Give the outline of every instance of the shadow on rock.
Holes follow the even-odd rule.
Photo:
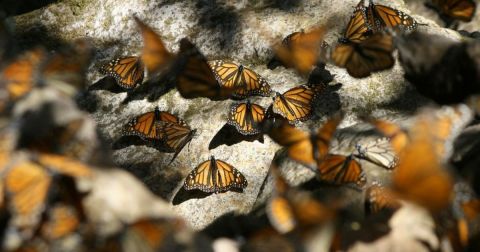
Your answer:
[[[198,190],[187,190],[182,186],[175,195],[172,200],[172,205],[177,205],[191,199],[201,199],[216,193],[209,193]],[[238,193],[243,193],[243,189],[233,188],[232,188],[228,191],[230,191]],[[220,192],[223,193],[225,192]]]
[[[94,83],[88,87],[88,91],[100,90],[104,90],[109,91],[116,94],[119,93],[126,92],[126,90],[118,85],[117,85],[116,81],[113,77],[107,76]]]
[[[320,117],[324,115],[331,115],[340,110],[341,108],[340,96],[337,92],[343,85],[340,83],[332,85],[326,85],[326,90],[318,95],[315,103],[314,110],[314,114]],[[320,85],[325,85],[323,84],[317,84]]]
[[[144,99],[146,97],[149,102],[153,102],[160,98],[160,97],[164,95],[174,88],[175,88],[175,83],[172,78],[173,74],[168,74],[161,77],[154,77],[148,80],[133,90],[127,93],[127,97],[122,101],[122,104],[127,104],[131,101]]]
[[[262,143],[264,143],[263,133],[249,136],[243,135],[239,133],[238,132],[235,127],[228,124],[225,124],[217,133],[212,139],[209,145],[209,150],[215,149],[217,147],[224,144],[228,146],[230,146],[239,143],[243,141],[253,142],[257,140],[258,141]]]

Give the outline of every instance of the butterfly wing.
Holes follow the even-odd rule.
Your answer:
[[[305,85],[301,85],[293,88],[280,95],[278,95],[274,98],[273,107],[273,111],[278,114],[282,116],[286,119],[291,123],[295,123],[308,120],[312,115],[312,105],[316,97],[315,90]]]
[[[124,128],[122,135],[126,136],[129,135],[135,135],[140,137],[143,139],[156,139],[158,135],[157,136],[157,131],[155,125],[157,119],[158,111],[151,111],[137,116],[127,123]]]
[[[211,160],[207,160],[198,165],[195,169],[192,170],[186,178],[184,184],[184,189],[189,190],[197,189],[202,191],[211,193],[215,191],[215,182],[213,178],[214,167],[212,167]]]
[[[283,43],[275,48],[276,56],[284,65],[288,67],[292,67],[302,74],[307,74],[311,71],[313,66],[319,61],[322,43],[326,30],[324,27],[319,27],[305,33],[298,33],[292,36],[288,41],[288,45],[286,47]]]
[[[116,58],[105,65],[101,68],[101,72],[106,75],[111,76],[116,80],[117,84],[126,89],[131,89],[142,83],[144,76],[144,69],[145,67],[140,58],[133,56],[128,56],[126,57]]]
[[[42,224],[41,229],[41,233],[44,238],[48,240],[56,240],[71,234],[75,232],[80,225],[80,220],[76,211],[73,207],[65,204],[58,203],[54,205],[54,206],[47,210],[46,221]]]
[[[405,13],[387,6],[375,4],[370,0],[370,3],[368,7],[367,14],[369,23],[373,25],[375,31],[382,31],[386,29],[386,28],[390,28],[401,27],[408,30],[413,30],[417,27],[418,23],[410,16]]]
[[[215,170],[215,175],[214,173],[216,186],[215,192],[221,192],[226,191],[232,189],[230,188],[242,189],[246,188],[248,184],[246,179],[239,171],[229,164],[221,160],[216,159],[215,162],[216,169]]]
[[[333,136],[338,126],[343,119],[343,113],[337,113],[328,120],[318,131],[315,137],[314,156],[317,163],[318,164],[322,162],[324,158],[328,155],[330,143]]]
[[[135,20],[138,26],[140,27],[143,39],[144,44],[141,56],[141,60],[145,65],[149,74],[153,74],[162,70],[171,62],[174,57],[166,48],[160,36],[150,27],[144,23],[139,19],[135,16]]]
[[[162,121],[158,121],[156,125],[156,130],[158,133],[158,137],[164,145],[175,153],[173,157],[170,162],[170,164],[174,160],[184,147],[187,143],[191,141],[196,130],[192,130],[189,126],[185,124]]]
[[[366,210],[368,214],[374,214],[379,212],[385,209],[398,209],[401,205],[399,201],[395,196],[393,192],[389,190],[389,189],[377,184],[374,184],[368,188],[365,195]]]
[[[235,89],[219,85],[215,76],[206,59],[192,43],[186,39],[182,39],[180,42],[180,56],[183,61],[182,69],[177,76],[176,85],[177,89],[184,98],[191,99],[200,97],[204,97],[213,100],[223,100],[228,99],[235,90]]]
[[[219,60],[216,60],[212,61],[208,61],[209,66],[211,67],[214,72],[216,78],[219,83],[224,86],[228,88],[232,88],[239,87],[242,85],[239,73],[239,67],[240,66],[235,63],[228,61]]]
[[[246,135],[253,135],[258,134],[262,131],[259,126],[263,120],[265,116],[265,109],[257,104],[252,104],[248,102],[246,103],[240,103],[233,105],[230,111],[229,116],[227,123],[235,127],[241,134]]]
[[[469,0],[432,0],[432,2],[437,8],[442,13],[452,18],[466,22],[470,22],[473,18],[476,10],[476,2]]]
[[[278,232],[282,233],[287,233],[291,231],[295,228],[297,224],[292,206],[291,206],[289,201],[286,198],[279,195],[273,195],[268,201],[266,207],[266,213],[269,220],[272,225]]]
[[[52,154],[41,154],[37,157],[39,163],[45,167],[51,170],[61,174],[66,175],[73,177],[85,177],[92,176],[93,172],[91,168],[81,162],[74,159],[69,158],[65,156]]]
[[[244,98],[250,96],[257,95],[266,97],[270,95],[272,91],[267,81],[262,77],[251,69],[244,67],[241,76],[241,80],[243,84],[242,87],[235,91],[234,95],[239,98]]]
[[[345,184],[350,184],[352,183],[362,187],[366,182],[364,173],[359,163],[351,156],[347,156],[332,154],[328,156],[319,164],[318,169],[319,173],[318,178],[321,180],[334,184],[338,185]]]
[[[360,157],[387,169],[393,169],[397,165],[398,161],[398,157],[392,147],[388,138],[384,137],[370,142],[366,144],[357,144],[356,149]]]
[[[347,43],[349,42],[358,43],[366,39],[372,32],[370,25],[367,21],[366,12],[366,8],[364,5],[364,0],[361,0],[355,9],[348,23],[342,39],[340,39],[340,42]]]

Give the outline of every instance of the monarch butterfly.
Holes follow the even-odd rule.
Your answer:
[[[367,38],[374,33],[367,20],[366,13],[366,8],[364,5],[364,0],[361,0],[357,6],[356,6],[352,15],[342,38],[339,39],[339,42],[344,44],[349,43],[359,43]]]
[[[162,144],[166,145],[169,150],[175,153],[170,162],[173,162],[185,145],[191,141],[195,134],[197,130],[195,129],[192,130],[185,122],[181,121],[175,122],[161,120],[156,123],[156,132],[158,132],[158,136],[160,139]]]
[[[394,123],[383,120],[367,117],[363,117],[363,119],[371,124],[383,135],[390,140],[390,144],[392,148],[396,154],[400,154],[403,150],[409,141],[409,137],[407,131],[398,125]]]
[[[135,117],[126,124],[123,131],[122,135],[135,135],[145,140],[152,139],[158,139],[162,138],[162,134],[158,132],[156,125],[158,121],[168,122],[177,123],[175,124],[185,125],[185,122],[177,117],[167,112],[161,111],[156,106],[154,111],[148,112]]]
[[[304,34],[303,28],[300,32],[294,32],[288,35],[284,38],[283,38],[280,46],[282,47],[289,48],[290,45],[292,41],[294,41],[302,34]],[[282,65],[283,67],[283,63],[280,60],[275,54],[274,57],[267,63],[267,67],[271,70],[275,69],[276,67]]]
[[[400,11],[384,5],[374,4],[372,0],[369,0],[369,5],[366,11],[369,24],[370,24],[375,32],[382,31],[386,28],[391,28],[400,27],[404,28],[408,30],[413,30],[417,28],[418,23],[410,16]]]
[[[160,36],[150,27],[143,22],[139,18],[135,17],[134,18],[141,31],[144,43],[141,56],[141,60],[145,65],[149,75],[153,75],[153,74],[163,70],[173,61],[174,55],[167,50]]]
[[[473,18],[476,10],[476,3],[472,0],[432,0],[431,2],[439,13],[450,18],[466,22],[470,22]]]
[[[392,55],[394,49],[392,37],[388,35],[377,33],[359,43],[354,43],[340,44],[336,46],[331,55],[333,61],[338,67],[346,68],[348,73],[355,78],[361,78],[368,77],[371,73],[388,69],[394,66],[395,61]]]
[[[208,62],[210,66],[214,72],[217,80],[222,85],[228,88],[235,89],[236,91],[232,93],[233,96],[239,98],[243,98],[254,95],[265,96],[269,96],[272,91],[269,85],[265,79],[256,73],[252,70],[248,68],[230,61],[217,60],[213,61]]]
[[[247,187],[248,184],[246,179],[239,171],[229,164],[221,160],[216,160],[212,155],[210,160],[204,161],[191,171],[185,180],[184,187],[187,190],[197,189],[209,193],[215,193],[224,192],[234,188],[242,190]]]
[[[176,81],[176,85],[177,89],[184,98],[191,99],[199,97],[205,97],[214,100],[225,100],[231,97],[232,93],[236,91],[236,89],[220,85],[217,80],[205,57],[198,50],[188,39],[185,38],[180,41],[180,56],[179,65],[182,65],[180,72],[177,76]]]
[[[42,48],[38,48],[28,51],[21,55],[12,62],[11,62],[2,69],[0,75],[0,87],[4,90],[6,98],[5,100],[14,101],[28,93],[38,81],[40,66],[46,57],[46,53]]]
[[[342,120],[343,118],[343,114],[339,113],[329,119],[323,126],[319,128],[316,134],[307,133],[294,127],[286,122],[282,121],[273,125],[272,129],[268,131],[268,135],[277,143],[287,148],[289,158],[309,167],[314,167],[324,159],[328,153],[330,142],[334,134],[336,129]]]
[[[367,160],[374,163],[387,169],[392,169],[396,166],[398,162],[398,158],[393,149],[388,138],[384,137],[365,144],[356,144],[356,148],[359,157]]]
[[[246,103],[237,103],[231,107],[227,123],[235,127],[237,131],[244,135],[252,135],[259,134],[261,131],[260,124],[262,123],[265,116],[265,109],[261,106],[254,103],[252,104],[248,99]]]
[[[392,187],[400,196],[423,206],[434,213],[442,210],[449,205],[453,186],[452,179],[443,166],[435,149],[435,143],[431,131],[432,127],[431,118],[423,120],[417,121],[410,131],[410,141],[400,155],[400,161],[393,175],[393,183]]]
[[[387,188],[382,186],[379,184],[374,182],[366,191],[365,197],[366,209],[367,214],[374,214],[379,212],[385,209],[397,209],[401,206],[399,200],[395,197],[394,193]]]
[[[275,47],[275,57],[279,59],[282,64],[288,67],[292,67],[302,74],[308,74],[312,70],[312,66],[316,64],[321,57],[321,49],[324,36],[326,32],[326,27],[319,27],[307,32],[300,32],[294,33],[286,37],[281,44]]]
[[[289,187],[288,183],[284,179],[276,168],[272,166],[272,170],[274,177],[274,190],[272,195],[266,205],[266,214],[272,226],[280,233],[288,233],[299,227],[304,230],[312,226],[318,226],[334,218],[334,211],[315,199],[310,195],[304,192],[297,191]]]
[[[139,57],[131,56],[127,56],[114,59],[108,63],[103,66],[100,70],[101,73],[111,76],[116,80],[117,84],[123,88],[127,89],[131,89],[137,86],[142,83],[144,76],[144,70],[145,66]]]
[[[325,181],[336,185],[349,184],[353,183],[361,187],[365,186],[366,180],[365,175],[361,166],[354,158],[353,155],[346,156],[342,155],[333,154],[329,154],[318,166],[318,174],[317,178],[322,181]]]
[[[291,123],[296,123],[308,120],[312,115],[312,105],[321,89],[319,88],[312,88],[306,85],[302,85],[293,88],[281,94],[277,92],[273,100],[273,112],[280,115],[286,119]]]

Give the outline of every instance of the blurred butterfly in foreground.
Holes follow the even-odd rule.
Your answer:
[[[145,65],[149,75],[153,75],[154,74],[162,71],[168,67],[172,63],[175,56],[167,50],[161,38],[154,30],[154,29],[147,25],[138,18],[134,17],[135,20],[141,31],[143,39],[143,47],[141,57],[141,61]]]
[[[314,170],[316,166],[324,160],[328,154],[330,142],[338,126],[343,118],[343,114],[337,113],[331,118],[321,127],[319,128],[317,132],[308,133],[296,128],[285,121],[278,121],[273,124],[271,128],[266,130],[271,138],[278,144],[287,148],[288,157],[295,161],[300,163]]]
[[[261,127],[260,125],[263,121],[265,117],[265,109],[261,106],[257,104],[251,103],[248,99],[246,103],[239,103],[235,104],[231,107],[227,123],[235,127],[240,134],[247,135],[253,135],[261,133]]]
[[[218,60],[208,62],[210,66],[214,72],[217,80],[222,86],[236,90],[232,95],[233,97],[240,98],[245,98],[249,96],[257,95],[266,97],[271,94],[271,89],[269,85],[265,79],[256,73],[252,70],[248,68],[230,61]]]
[[[266,214],[272,226],[280,233],[287,233],[292,231],[297,228],[297,230],[306,231],[311,227],[317,227],[335,218],[335,212],[319,201],[315,199],[308,193],[295,190],[289,186],[276,167],[272,162],[272,168],[271,170],[274,177],[274,190],[272,195],[266,205]]]
[[[364,186],[366,182],[366,178],[360,163],[355,160],[353,155],[346,156],[342,155],[333,154],[329,154],[319,163],[318,168],[318,174],[317,178],[322,181],[333,184],[337,185],[350,184],[354,184],[360,187]]]
[[[459,20],[465,22],[470,22],[473,18],[475,14],[476,10],[476,5],[475,1],[471,0],[431,0],[431,2],[425,4],[435,9],[440,15],[442,19],[446,22],[448,27],[453,20]]]
[[[387,169],[392,169],[396,166],[398,162],[398,158],[391,146],[389,139],[385,137],[383,137],[365,144],[356,144],[356,149],[358,153],[358,157],[362,158]]]
[[[145,67],[139,57],[131,56],[127,56],[114,59],[100,68],[101,73],[112,77],[116,79],[117,84],[123,88],[128,89],[132,89],[141,84],[143,80],[144,76],[144,69]]]
[[[359,78],[369,77],[371,73],[380,71],[392,68],[395,62],[393,55],[394,47],[393,42],[393,38],[389,35],[378,33],[358,43],[341,43],[337,45],[331,54],[331,58],[336,66],[348,69],[346,70],[352,77]]]
[[[322,90],[323,86],[318,86],[312,87],[304,85],[301,85],[288,90],[282,94],[277,92],[274,98],[273,97],[272,111],[276,114],[280,115],[284,118],[288,120],[292,124],[307,120],[311,118],[313,110],[312,106],[317,96]]]
[[[180,49],[179,58],[177,62],[179,72],[176,77],[176,87],[183,98],[190,99],[202,97],[208,98],[211,100],[225,100],[230,98],[235,91],[237,91],[236,87],[229,87],[220,85],[216,78],[205,57],[200,52],[195,45],[191,43],[188,39],[185,38],[180,41]]]
[[[378,183],[374,183],[366,190],[365,199],[365,205],[367,214],[375,214],[386,209],[395,210],[400,208],[401,204],[394,194],[390,189],[383,186]]]
[[[184,187],[187,190],[197,189],[209,193],[218,193],[227,191],[231,189],[235,189],[242,190],[247,187],[248,184],[246,178],[236,169],[231,165],[221,160],[217,160],[214,156],[211,156],[210,160],[204,161],[191,171],[185,180]]]
[[[275,56],[274,60],[280,61],[284,66],[294,68],[300,73],[305,75],[310,72],[315,64],[322,60],[322,45],[324,36],[326,32],[326,27],[318,27],[320,28],[315,28],[308,32],[296,32],[289,35],[278,45],[274,46]],[[271,62],[269,68],[273,66],[276,63]]]
[[[393,175],[393,183],[392,188],[400,197],[414,202],[433,212],[437,212],[446,208],[450,202],[453,185],[453,180],[442,163],[436,151],[434,137],[431,130],[436,128],[432,123],[433,115],[427,115],[416,122],[409,134],[410,140],[403,151],[400,155],[400,161]]]

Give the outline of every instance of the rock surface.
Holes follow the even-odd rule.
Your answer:
[[[154,1],[130,0],[121,3],[110,0],[97,1],[93,0],[74,1],[66,0],[15,18],[16,27],[20,32],[33,31],[43,32],[50,41],[42,41],[48,44],[90,37],[97,48],[94,64],[89,68],[88,81],[93,84],[102,78],[97,71],[99,64],[120,55],[139,55],[142,44],[141,37],[133,19],[135,15],[154,28],[162,35],[168,48],[175,52],[178,48],[177,42],[184,37],[190,37],[209,59],[232,59],[252,68],[269,82],[274,90],[282,92],[292,87],[307,82],[293,71],[280,67],[274,70],[266,69],[266,63],[272,55],[271,44],[292,32],[327,24],[328,32],[325,41],[332,46],[341,37],[357,0],[335,1],[275,1],[271,0],[251,1],[217,1],[213,0],[181,1]],[[225,123],[231,101],[213,102],[206,99],[184,100],[175,89],[153,102],[142,100],[133,101],[125,105],[121,103],[126,96],[125,92],[93,91],[80,102],[93,109],[92,117],[96,121],[101,135],[111,144],[119,138],[122,126],[133,116],[152,110],[155,106],[180,116],[193,128],[198,129],[198,134],[171,165],[167,165],[172,154],[161,153],[152,148],[141,146],[131,146],[114,152],[114,159],[117,165],[130,171],[143,180],[154,193],[171,202],[171,208],[197,229],[204,227],[220,216],[228,212],[247,213],[265,197],[256,198],[261,193],[268,194],[268,190],[261,191],[272,159],[279,147],[267,137],[264,143],[254,142],[244,142],[231,146],[222,145],[213,150],[208,150],[209,141]],[[334,82],[343,84],[341,89],[321,100],[315,112],[316,118],[303,126],[319,125],[330,114],[340,107],[348,113],[341,128],[353,125],[358,122],[357,116],[365,113],[384,118],[400,118],[411,114],[421,103],[429,102],[420,96],[404,81],[402,69],[397,62],[393,69],[376,74],[364,79],[353,79],[344,70],[328,64],[327,69],[336,76]],[[243,193],[233,192],[200,196],[184,192],[182,188],[184,178],[199,163],[208,159],[211,155],[230,163],[243,173],[248,181],[248,186]],[[428,24],[418,28],[423,31],[459,40],[460,36],[454,31],[442,28],[434,21],[434,15],[410,0],[406,6],[402,0],[388,1],[376,1],[388,5],[411,14],[419,23]],[[287,177],[296,184],[309,179],[312,173],[293,164]],[[356,139],[345,130],[341,141],[336,144],[346,154],[353,149]],[[256,98],[251,99],[267,107],[271,102],[271,98]],[[464,26],[466,30],[478,26],[480,19],[478,14],[476,20]],[[33,39],[26,33],[23,39],[28,41]]]

